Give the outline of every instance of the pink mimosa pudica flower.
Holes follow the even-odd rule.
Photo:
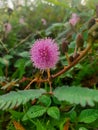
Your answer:
[[[70,24],[74,26],[78,23],[80,19],[78,15],[75,13],[73,13],[71,19],[69,21]]]
[[[55,66],[59,59],[59,48],[57,44],[58,43],[54,43],[56,42],[50,38],[45,38],[47,39],[40,39],[36,41],[35,42],[31,48],[30,52],[31,58],[31,60],[36,68],[43,70],[44,70],[55,67]]]

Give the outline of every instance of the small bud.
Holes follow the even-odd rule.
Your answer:
[[[75,59],[76,59],[81,55],[78,53],[74,53],[76,54],[72,57]]]
[[[98,23],[95,24],[89,29],[88,34],[90,34],[94,39],[98,39]]]
[[[74,58],[72,54],[69,58],[69,61],[72,62],[74,61]]]
[[[62,43],[61,50],[62,48],[62,53],[68,52],[68,46],[69,42],[67,40],[63,40]]]
[[[77,48],[83,49],[81,48],[83,48],[84,40],[82,34],[78,34],[76,38],[76,42]]]
[[[57,68],[63,68],[62,62],[60,61],[58,61],[58,63],[56,65]]]
[[[79,22],[80,18],[76,13],[73,13],[71,19],[70,18],[69,23],[73,26],[74,26]]]
[[[72,41],[72,34],[74,33],[70,32],[66,35],[66,38],[69,42]]]
[[[75,54],[70,56],[69,59],[70,62],[72,62],[77,59],[80,55],[79,53],[75,53]]]
[[[96,22],[94,18],[90,19],[90,21],[88,23],[88,29],[90,29]]]

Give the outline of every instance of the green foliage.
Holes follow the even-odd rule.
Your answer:
[[[56,89],[55,88],[54,95],[58,100],[62,101],[66,101],[72,103],[70,104],[75,104],[73,103],[78,104],[79,104],[83,106],[90,105],[90,106],[94,106],[94,102],[98,102],[98,91],[96,90],[89,89],[87,88],[75,87],[71,87],[63,86],[65,87],[60,87]]]
[[[30,119],[33,118],[39,117],[42,116],[46,111],[48,109],[42,106],[36,105],[34,106],[33,106],[29,109],[25,115],[24,114],[23,121],[24,121],[30,118]]]
[[[45,126],[44,125],[40,120],[34,121],[31,120],[32,123],[36,126],[36,130],[46,130]]]
[[[87,105],[94,106],[94,102],[98,102],[98,91],[96,90],[92,90],[87,88],[75,87],[67,87],[63,86],[65,87],[60,87],[55,89],[54,91],[54,95],[58,100],[62,101],[66,101],[71,103],[72,104],[79,104],[83,106]],[[24,90],[16,92],[14,92],[14,91],[4,95],[0,96],[0,108],[4,110],[10,108],[14,108],[12,107],[18,106],[22,104],[24,104],[30,100],[32,100],[39,97],[40,96],[42,95],[41,94],[45,93],[45,90],[44,89],[41,89],[37,90]],[[50,97],[48,97],[44,95],[45,96],[42,96],[40,100],[39,98],[39,102],[42,102],[43,104],[44,105],[48,107],[48,105],[49,107],[51,102]]]
[[[94,122],[98,117],[98,110],[96,109],[88,109],[84,110],[80,113],[79,118],[79,122],[90,123]]]
[[[17,68],[16,72],[12,75],[12,78],[16,78],[18,75],[19,78],[23,78],[22,77],[25,72],[25,68],[26,60],[22,59],[21,59],[17,60],[17,62],[15,64],[16,69]]]
[[[70,118],[71,122],[74,122],[77,118],[77,113],[74,111],[73,110],[70,114]]]
[[[66,7],[64,8],[69,7],[68,3],[69,5],[69,1],[67,0],[66,1],[67,4],[64,4],[65,1],[64,0],[58,1],[60,0],[44,0],[55,5],[61,6],[62,7]]]
[[[95,76],[96,76],[98,71],[98,67],[96,65],[98,61],[98,59],[96,57],[95,55],[95,58],[93,62],[91,62],[88,58],[85,62],[85,64],[84,62],[80,68],[77,66],[77,69],[81,70],[75,75],[75,79],[73,84],[79,84],[83,82],[83,81],[86,82],[86,79],[92,79],[94,75]],[[86,87],[88,86],[84,85],[82,85]],[[84,84],[85,84],[85,83],[84,82]]]
[[[54,106],[53,106],[49,108],[48,107],[47,113],[48,115],[55,119],[59,120],[60,116],[60,112],[58,108]]]
[[[39,99],[38,101],[45,106],[48,107],[51,105],[51,98],[50,97],[46,95],[42,95]]]
[[[33,3],[27,0],[23,0],[24,5],[19,5],[19,3],[14,0],[14,7],[12,10],[8,8],[6,4],[7,0],[4,0],[0,2],[4,4],[2,7],[0,6],[0,89],[0,130],[16,130],[13,120],[19,123],[24,129],[29,130],[62,130],[66,129],[75,130],[97,130],[98,128],[98,69],[98,36],[96,39],[91,50],[88,53],[76,66],[71,68],[68,72],[51,80],[52,84],[53,93],[49,93],[49,83],[44,83],[34,82],[29,86],[34,89],[24,90],[31,80],[36,77],[41,75],[41,79],[46,79],[47,75],[46,71],[42,72],[33,67],[33,65],[30,60],[30,56],[29,51],[31,47],[35,40],[41,38],[50,37],[54,39],[58,44],[61,52],[61,45],[63,39],[69,41],[68,50],[68,57],[72,56],[76,59],[75,54],[76,40],[77,34],[81,33],[83,35],[84,43],[83,49],[86,47],[89,40],[88,37],[88,21],[92,18],[98,17],[95,7],[97,3],[97,0],[85,0],[85,5],[81,4],[82,0],[35,0]],[[64,66],[68,65],[68,61],[62,53],[60,53],[60,60],[58,64],[51,70],[51,75],[56,73],[60,71]],[[80,18],[79,23],[72,27],[69,23],[70,18],[75,12]],[[6,32],[4,27],[6,22],[10,23],[12,27],[11,31],[8,33]],[[20,18],[23,18],[24,22],[20,24]],[[82,49],[80,52],[77,48],[77,52],[82,54]],[[43,20],[45,20],[47,24],[43,24]],[[90,88],[83,88],[88,87]]]
[[[82,127],[78,129],[81,130],[89,130],[87,129],[83,127]]]
[[[40,90],[22,90],[17,92],[13,91],[7,94],[0,96],[0,109],[5,110],[6,109],[10,109],[14,107],[18,107],[19,105],[24,104],[29,101],[31,100],[35,100],[34,99],[39,97],[40,95],[41,97],[41,93],[42,94],[46,91],[42,89],[38,89]]]
[[[23,116],[24,113],[16,111],[11,109],[10,111],[9,109],[9,113],[13,116],[11,118],[14,120],[21,120]]]
[[[9,130],[15,130],[15,128],[12,122],[13,121],[9,122],[9,123],[6,129]]]
[[[42,123],[38,120],[36,124],[36,129],[39,130],[46,130]]]

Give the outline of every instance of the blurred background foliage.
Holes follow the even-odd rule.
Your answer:
[[[32,45],[36,39],[48,37],[55,39],[58,44],[60,48],[60,60],[56,67],[50,71],[52,74],[59,71],[64,65],[68,65],[66,58],[62,51],[61,46],[63,39],[67,39],[70,43],[68,52],[69,56],[73,55],[76,44],[76,40],[77,34],[81,33],[83,35],[84,43],[84,49],[87,44],[88,32],[88,26],[89,20],[96,17],[96,6],[98,2],[97,0],[32,0],[0,0],[0,88],[1,86],[0,96],[13,90],[17,91],[18,90],[24,90],[26,86],[27,86],[31,79],[35,78],[39,74],[38,70],[34,68],[30,60],[30,56],[29,51]],[[41,99],[43,100],[37,102],[41,107],[37,106],[42,110],[44,109],[41,105],[47,103],[48,101],[53,102],[47,105],[53,106],[57,106],[56,108],[52,108],[55,114],[55,109],[59,113],[57,108],[59,107],[61,112],[61,117],[60,121],[52,119],[46,115],[42,118],[36,118],[23,123],[26,129],[28,130],[28,125],[30,129],[44,130],[43,125],[48,129],[55,130],[59,130],[57,129],[63,130],[63,125],[64,127],[65,122],[68,122],[69,116],[73,124],[72,124],[71,128],[75,126],[75,130],[87,130],[86,127],[90,130],[97,130],[92,126],[96,125],[96,128],[98,128],[98,123],[97,123],[98,118],[96,116],[91,118],[97,119],[94,123],[90,125],[86,124],[85,128],[81,126],[85,124],[85,119],[83,124],[80,123],[78,126],[77,123],[78,113],[84,109],[80,105],[73,107],[73,105],[66,102],[61,103],[54,97],[49,97],[47,96]],[[97,89],[98,85],[98,66],[97,68],[98,60],[98,42],[93,45],[92,49],[87,56],[84,57],[83,60],[74,67],[69,70],[69,71],[58,77],[53,81],[53,87],[61,86],[65,85],[66,86],[72,86],[70,85],[86,87]],[[13,120],[21,121],[21,116],[24,116],[33,103],[28,103],[22,107],[16,108],[18,110],[12,110],[7,113],[0,111],[1,116],[0,123],[0,129],[3,130],[7,129],[8,130],[13,130],[15,129],[13,125]],[[80,20],[73,29],[71,25],[70,26],[69,20],[71,19],[73,12],[79,16]],[[42,83],[40,87],[47,89],[49,88],[46,82],[45,86]],[[38,88],[38,84],[33,83],[30,88]],[[21,125],[19,130],[24,130]],[[96,104],[95,108],[98,109],[98,104]],[[44,119],[48,117],[48,121]],[[47,76],[45,73],[43,77]],[[16,121],[16,127],[18,125]],[[66,114],[67,110],[69,113]],[[43,113],[46,111],[46,107],[45,110]]]
[[[96,9],[97,1],[95,0],[84,0],[86,1],[80,0],[37,0],[33,1],[23,0],[22,1],[18,0],[9,0],[11,1],[5,0],[1,0],[0,3],[0,75],[2,80],[4,80],[2,78],[7,79],[8,81],[19,78],[20,79],[24,76],[29,77],[27,76],[32,76],[36,73],[37,69],[33,68],[30,58],[29,51],[31,46],[34,42],[37,39],[46,37],[50,37],[55,39],[58,43],[60,47],[60,52],[61,50],[61,45],[62,39],[66,39],[70,41],[69,50],[69,56],[73,53],[75,46],[76,41],[76,37],[78,33],[82,33],[85,41],[85,46],[87,42],[87,40],[88,32],[83,30],[87,30],[88,22],[91,18],[96,17]],[[69,21],[71,18],[73,13],[75,13],[79,16],[80,20],[78,24],[75,26],[75,30],[70,24]],[[61,51],[60,62],[60,66],[58,63],[58,69],[62,68],[63,65],[66,65],[67,62],[62,52]],[[61,79],[59,77],[58,80],[59,84],[61,83]],[[68,77],[72,78],[72,74],[68,74],[69,76]],[[78,69],[82,69],[79,66],[78,67]],[[55,68],[53,71],[57,71]],[[89,60],[87,63],[88,64]],[[65,82],[65,77],[64,80]]]
[[[96,17],[96,9],[97,1],[95,0],[63,0],[37,0],[33,1],[23,0],[22,1],[18,0],[1,0],[0,3],[0,75],[2,80],[4,80],[2,78],[7,79],[8,81],[19,78],[20,79],[24,76],[28,77],[29,76],[33,76],[37,71],[35,68],[34,69],[30,60],[30,56],[29,52],[30,48],[36,39],[47,37],[50,37],[55,39],[59,45],[60,47],[60,51],[61,51],[61,47],[62,39],[66,39],[70,42],[69,49],[69,55],[72,55],[73,52],[75,47],[77,34],[82,33],[85,45],[83,46],[86,46],[88,34],[87,30],[88,28],[88,23],[91,18]],[[76,13],[80,19],[80,20],[77,25],[73,29],[69,22],[71,18],[73,13]],[[58,68],[53,70],[53,72],[54,72],[61,68],[68,63],[67,62],[65,58],[65,57],[62,52],[61,52],[60,59],[60,63],[56,66],[58,66]],[[84,64],[83,63],[81,68],[80,65],[81,67],[81,64],[76,67],[77,72],[82,68]],[[69,73],[68,76],[71,81],[73,75]],[[88,58],[86,62],[85,61],[85,66],[90,62],[91,62]],[[58,80],[59,84],[61,83],[61,79],[59,77]],[[96,55],[97,55],[97,53],[93,53],[93,55]],[[97,43],[96,45],[94,48],[97,48]],[[63,78],[65,82],[66,79],[67,78]],[[95,56],[95,60],[98,58]],[[81,75],[80,73],[78,76]]]

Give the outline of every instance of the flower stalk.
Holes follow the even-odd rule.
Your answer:
[[[52,93],[52,85],[51,78],[50,69],[47,69],[48,81],[50,88],[50,93]]]

